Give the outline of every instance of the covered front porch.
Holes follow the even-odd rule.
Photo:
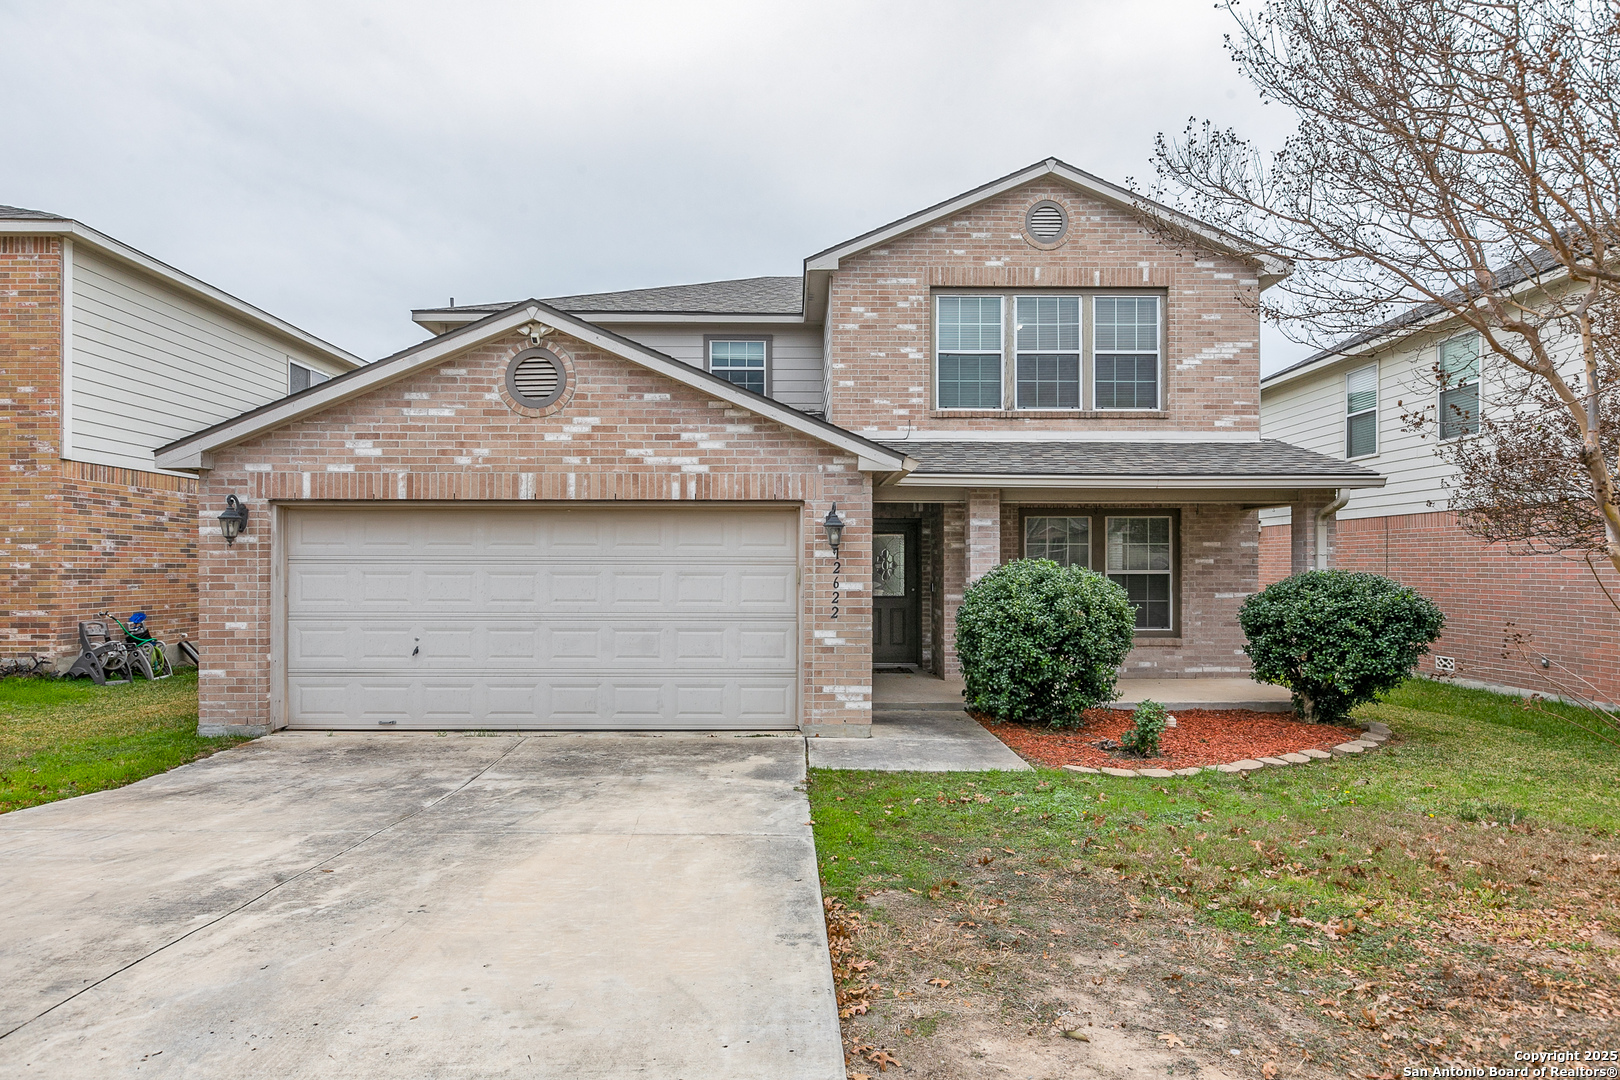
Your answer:
[[[1286,708],[1287,695],[1252,683],[1236,611],[1259,588],[1260,509],[1284,506],[1315,527],[1294,532],[1292,572],[1330,566],[1335,512],[1346,489],[1382,486],[1383,478],[1370,470],[1274,441],[1189,442],[1013,441],[954,442],[919,439],[903,445],[919,467],[874,488],[872,601],[874,705],[961,704],[961,671],[953,645],[956,612],[968,587],[1000,564],[1023,558],[1045,558],[1102,572],[1125,588],[1137,610],[1136,641],[1120,672],[1128,701],[1148,698],[1189,707]]]

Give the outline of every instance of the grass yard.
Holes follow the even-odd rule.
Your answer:
[[[1383,749],[1361,756],[1236,776],[1216,774],[1166,781],[1062,773],[908,774],[814,771],[809,787],[854,1075],[875,1074],[893,1059],[925,1076],[1064,1075],[1089,1068],[1244,1076],[1399,1076],[1406,1065],[1511,1065],[1514,1050],[1620,1049],[1620,751],[1565,721],[1513,698],[1415,680],[1357,715],[1389,723],[1396,737]]]
[[[86,793],[122,786],[214,753],[245,740],[236,737],[206,738],[197,736],[197,671],[187,668],[165,680],[99,688],[86,680],[15,678],[0,680],[0,813]]]

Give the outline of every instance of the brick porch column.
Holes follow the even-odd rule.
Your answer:
[[[999,489],[976,489],[968,491],[967,518],[967,583],[972,584],[1001,563],[1001,494]]]
[[[1291,503],[1291,549],[1290,574],[1331,567],[1336,524],[1336,516],[1329,516],[1325,523],[1325,548],[1319,552],[1318,513],[1335,500],[1337,493],[1331,490],[1306,492],[1302,500]]]

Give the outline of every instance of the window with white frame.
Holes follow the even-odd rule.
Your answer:
[[[1128,409],[1157,409],[1159,404],[1160,334],[1160,305],[1158,296],[1097,296],[1094,301],[1093,335],[1095,408],[1101,410]]]
[[[1108,517],[1106,525],[1106,572],[1108,577],[1123,587],[1136,610],[1136,630],[1173,630],[1173,584],[1172,517],[1154,516]]]
[[[1478,432],[1480,408],[1479,397],[1479,340],[1477,334],[1469,333],[1443,341],[1439,348],[1440,389],[1438,403],[1439,436],[1443,441]]]
[[[1374,364],[1347,373],[1345,380],[1346,436],[1346,458],[1355,458],[1376,454],[1377,447],[1378,367]]]
[[[1055,516],[1030,516],[1025,519],[1025,557],[1032,559],[1049,559],[1063,566],[1090,567],[1090,516]]]
[[[709,370],[735,384],[762,395],[767,392],[768,378],[768,342],[763,339],[711,339],[708,343],[708,360]]]
[[[1080,409],[1081,403],[1080,296],[1018,296],[1016,300],[1016,400],[1018,409]]]
[[[998,409],[1002,407],[1003,329],[1003,298],[999,296],[977,296],[946,294],[938,297],[937,324],[936,400],[939,408]]]
[[[289,360],[288,369],[288,394],[294,394],[329,380],[330,376],[314,369]]]

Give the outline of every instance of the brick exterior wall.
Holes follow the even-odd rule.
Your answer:
[[[568,367],[570,388],[561,408],[522,416],[499,397],[507,360],[527,344],[515,334],[510,340],[480,346],[366,395],[214,454],[214,468],[202,479],[201,576],[206,601],[202,615],[201,729],[262,732],[280,720],[272,714],[272,666],[265,658],[283,648],[270,635],[273,528],[269,505],[304,501],[485,500],[699,502],[771,501],[802,504],[801,726],[816,734],[867,734],[871,718],[871,483],[848,454],[561,334],[550,339]],[[834,500],[847,524],[842,545],[842,614],[831,620],[832,561],[820,523]],[[209,516],[229,492],[244,496],[254,518],[233,547],[226,546]]]
[[[830,370],[829,420],[854,431],[938,428],[993,431],[1076,430],[1255,432],[1259,427],[1259,330],[1255,270],[1231,257],[1184,247],[1147,229],[1133,214],[1091,200],[1058,181],[1037,181],[970,208],[951,219],[843,260],[831,283],[827,317]],[[1145,415],[1044,413],[1037,416],[988,412],[932,413],[932,289],[942,287],[1055,287],[1165,290],[1168,347],[1163,413]],[[1038,247],[1022,237],[1025,210],[1043,198],[1066,206],[1070,222],[1067,238],[1054,250]]]
[[[1612,645],[1620,636],[1620,615],[1605,599],[1584,562],[1550,556],[1517,555],[1503,545],[1490,545],[1462,531],[1451,512],[1350,519],[1338,522],[1333,566],[1344,569],[1382,574],[1413,587],[1442,606],[1448,625],[1432,652],[1456,659],[1456,677],[1541,693],[1561,692],[1545,679],[1538,659],[1545,655],[1554,665],[1545,674],[1579,693],[1609,703],[1620,702],[1620,655]],[[1261,557],[1270,581],[1280,578],[1278,552],[1288,550],[1290,525],[1265,527]],[[1522,657],[1503,643],[1511,622],[1513,631],[1531,636]],[[1620,597],[1620,581],[1606,566],[1599,567],[1609,591]],[[1434,675],[1431,657],[1419,669]]]
[[[0,441],[6,452],[5,510],[0,519],[0,657],[32,653],[69,657],[77,652],[77,623],[106,608],[126,617],[132,610],[146,610],[156,631],[167,640],[196,636],[196,480],[62,460],[61,404],[63,252],[57,237],[0,237]]]

